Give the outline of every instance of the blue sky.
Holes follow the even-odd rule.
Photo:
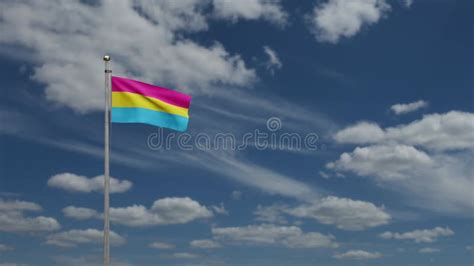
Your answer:
[[[112,185],[111,204],[113,265],[473,265],[473,240],[474,180],[472,162],[474,145],[473,82],[473,1],[413,0],[229,1],[225,0],[149,1],[7,1],[0,3],[0,76],[3,82],[0,112],[0,265],[101,265],[103,141],[103,54],[111,54],[113,73],[182,91],[193,96],[188,133],[184,134],[140,124],[112,124]],[[279,140],[291,134],[301,141],[301,147],[285,142],[276,148],[256,140],[256,131]],[[227,148],[213,140],[226,133],[237,146],[246,144],[244,149]],[[171,148],[156,146],[166,138],[171,142]],[[309,146],[306,136],[318,136]],[[203,139],[211,141],[211,147],[201,146]],[[179,141],[188,138],[185,148]]]

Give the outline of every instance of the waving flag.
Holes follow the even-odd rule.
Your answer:
[[[189,118],[188,112],[190,104],[191,96],[168,89],[125,78],[113,76],[111,77],[112,85],[112,122],[121,123],[142,123],[169,128],[180,131],[186,131]]]

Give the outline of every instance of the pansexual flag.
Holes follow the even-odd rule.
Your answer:
[[[188,112],[190,104],[191,96],[168,89],[144,83],[139,81],[112,76],[112,122],[121,123],[142,123],[169,128],[180,131],[186,131],[189,118]]]

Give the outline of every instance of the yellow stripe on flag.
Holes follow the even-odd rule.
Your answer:
[[[188,109],[166,103],[155,98],[144,96],[140,94],[125,92],[112,92],[112,107],[122,107],[143,108],[151,110],[164,112],[179,115],[188,118]]]

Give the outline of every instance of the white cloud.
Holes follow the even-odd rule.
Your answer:
[[[299,227],[293,226],[279,226],[267,224],[261,225],[251,225],[244,227],[236,227],[212,228],[212,232],[213,236],[216,240],[231,244],[267,245],[278,246],[282,246],[290,248],[335,248],[339,246],[335,241],[333,236],[329,235],[325,235],[315,232],[303,232]]]
[[[283,65],[279,58],[277,54],[274,50],[267,46],[264,46],[264,51],[268,58],[268,60],[265,64],[266,67],[269,72],[273,75],[275,71],[276,70],[280,69],[284,66]]]
[[[360,122],[337,132],[334,136],[335,140],[340,143],[353,143],[357,144],[376,143],[382,141],[385,137],[385,133],[377,124],[368,122]]]
[[[325,179],[330,179],[331,177],[330,175],[323,171],[320,171],[318,172],[319,176],[320,176]]]
[[[199,257],[199,255],[197,254],[185,252],[179,252],[177,253],[173,253],[173,257],[180,259],[195,259]]]
[[[74,192],[88,193],[95,192],[103,192],[104,182],[104,176],[102,175],[91,178],[84,176],[78,175],[71,173],[63,173],[52,176],[48,181],[48,186]],[[119,180],[112,177],[110,179],[110,193],[122,193],[128,191],[132,186],[132,182],[125,180]]]
[[[410,8],[412,5],[414,1],[415,0],[403,0],[403,5],[404,3],[405,7]]]
[[[63,208],[63,210],[62,211],[65,217],[71,218],[79,220],[84,220],[94,218],[101,218],[102,216],[95,210],[87,208],[71,206],[70,206]]]
[[[15,249],[14,248],[10,246],[3,244],[0,243],[0,253],[3,252],[7,251],[11,251]]]
[[[257,221],[284,224],[289,223],[284,215],[289,215],[300,218],[306,218],[313,219],[323,224],[333,225],[340,229],[357,231],[386,224],[390,221],[391,217],[388,213],[386,213],[383,207],[378,207],[369,202],[354,200],[346,198],[341,198],[331,196],[311,202],[301,204],[296,206],[280,205],[277,204],[269,206],[264,206],[258,205],[254,212]]]
[[[205,9],[209,3],[209,1],[195,0],[186,0],[184,1],[133,1],[133,6],[141,12],[145,13],[153,22],[163,24],[164,28],[173,31],[181,30],[194,32],[208,29],[207,17],[203,14],[203,9]]]
[[[262,19],[272,22],[281,26],[286,24],[288,16],[280,4],[280,0],[241,0],[237,1],[229,0],[213,0],[215,17],[236,21],[239,19],[255,20]]]
[[[324,3],[319,4],[314,8],[312,20],[312,28],[317,40],[323,42],[336,43],[343,37],[348,38],[357,34],[362,28],[376,23],[390,11],[391,7],[385,0],[353,0],[349,1],[345,0],[330,0]]]
[[[33,79],[46,85],[45,97],[56,103],[70,107],[79,112],[99,110],[103,108],[103,66],[102,57],[105,52],[112,54],[112,66],[114,73],[168,86],[172,86],[188,92],[192,89],[193,94],[206,93],[223,85],[235,86],[250,85],[256,78],[254,70],[247,68],[240,56],[229,54],[221,44],[215,43],[207,47],[180,36],[179,31],[197,31],[207,29],[202,1],[157,1],[147,5],[142,1],[119,1],[105,0],[92,5],[81,1],[66,1],[30,0],[28,1],[2,1],[0,7],[3,12],[1,24],[3,31],[0,37],[0,44],[19,46],[29,52],[28,56],[35,64]],[[280,21],[282,13],[276,4],[257,4],[261,9],[244,14],[244,18],[264,18],[273,21]],[[114,26],[110,28],[109,21],[114,21]],[[72,13],[63,10],[75,10]],[[230,6],[224,2],[225,7]]]
[[[283,216],[284,211],[287,207],[286,206],[278,205],[264,206],[258,205],[256,210],[253,212],[256,217],[255,219],[256,221],[269,223],[276,224],[286,224],[288,223],[287,219]]]
[[[200,240],[193,240],[190,242],[190,246],[194,248],[203,249],[213,249],[223,247],[219,243],[213,240],[209,239],[202,239]]]
[[[391,106],[390,108],[394,113],[398,115],[403,114],[410,113],[408,112],[413,112],[422,108],[424,108],[428,106],[428,104],[426,101],[420,100],[418,101],[405,104],[396,104]]]
[[[378,252],[370,252],[362,250],[351,250],[344,253],[342,253],[334,255],[334,258],[344,260],[364,260],[377,259],[383,256],[382,255],[382,254]]]
[[[331,235],[326,235],[316,232],[310,232],[306,233],[303,233],[300,235],[291,236],[281,242],[283,245],[290,248],[301,249],[326,248],[336,248],[340,246],[334,241],[334,237]]]
[[[160,249],[164,250],[171,249],[175,249],[176,246],[173,244],[171,244],[163,242],[154,242],[150,243],[149,247],[156,249]]]
[[[374,123],[362,122],[348,127],[336,133],[333,138],[340,143],[365,144],[371,143],[376,145],[355,148],[352,152],[344,152],[338,160],[327,164],[327,168],[335,170],[337,175],[342,172],[351,173],[374,179],[379,185],[402,194],[404,200],[411,206],[452,215],[470,216],[474,208],[474,177],[472,173],[471,159],[474,148],[474,114],[460,111],[451,111],[443,114],[432,114],[426,115],[421,119],[409,123],[383,129]]]
[[[182,224],[190,222],[197,219],[204,219],[213,217],[212,207],[208,208],[202,205],[188,197],[169,197],[156,200],[150,208],[137,204],[126,207],[110,207],[110,219],[112,223],[135,227],[140,227],[175,224]],[[102,219],[102,214],[92,209],[72,206],[68,206],[62,210],[66,217],[72,218],[80,220],[87,219]]]
[[[211,205],[210,208],[214,213],[219,214],[225,215],[229,215],[228,209],[227,211],[223,203],[222,202],[219,206],[215,205]]]
[[[36,203],[24,201],[16,200],[12,200],[8,201],[1,199],[0,200],[0,211],[4,212],[13,211],[40,211],[42,210],[41,206]]]
[[[242,192],[240,191],[234,190],[233,192],[232,190],[231,197],[234,200],[240,200],[242,197]]]
[[[431,243],[436,241],[440,237],[446,237],[453,236],[454,232],[448,227],[443,228],[441,227],[436,227],[432,229],[415,230],[408,232],[402,233],[384,232],[378,236],[384,239],[408,240],[412,240],[417,243]]]
[[[436,248],[424,247],[426,248],[422,248],[418,250],[418,252],[423,254],[430,253],[437,253],[441,251],[441,250]]]
[[[373,123],[362,122],[344,129],[336,133],[334,137],[337,142],[341,143],[364,144],[370,143],[393,142],[409,145],[419,146],[428,149],[436,151],[458,150],[467,149],[474,149],[474,118],[474,113],[455,111],[451,111],[443,114],[432,114],[426,115],[420,120],[416,120],[412,123],[384,129],[381,129],[377,124]]]
[[[350,172],[373,179],[382,187],[400,193],[407,204],[417,207],[443,213],[469,216],[474,208],[474,178],[470,161],[472,152],[464,152],[452,154],[436,154],[430,155],[411,146],[399,145],[382,146],[376,145],[362,148],[356,148],[352,153],[343,153],[338,160],[327,165],[331,169],[338,171]]]
[[[32,202],[20,201],[6,201],[0,198],[0,231],[7,232],[45,232],[58,230],[61,227],[59,223],[56,219],[49,217],[40,216],[32,217],[26,217],[24,214],[25,211],[39,211],[43,208],[37,204]]]
[[[288,213],[297,217],[314,219],[321,223],[335,225],[337,228],[345,230],[361,230],[386,224],[390,221],[391,216],[382,209],[369,202],[353,200],[345,198],[331,197],[324,198],[312,204],[306,204],[293,208],[289,208],[285,210]]]
[[[0,231],[9,232],[35,232],[54,231],[60,229],[60,225],[58,221],[54,218],[41,216],[35,217],[26,217],[20,212],[6,212],[0,214]]]
[[[103,232],[95,229],[86,229],[84,230],[71,230],[54,234],[48,236],[46,242],[48,244],[57,246],[62,247],[75,247],[81,244],[98,244],[102,243],[103,239]],[[125,244],[126,240],[115,232],[110,231],[110,241],[111,245],[121,245]]]
[[[110,209],[110,218],[113,223],[136,227],[173,224],[182,224],[190,222],[197,219],[209,218],[213,216],[213,213],[206,207],[201,205],[197,202],[187,197],[182,198],[174,197],[163,198],[154,202],[151,208],[149,209],[142,205],[135,205],[128,207]]]
[[[414,145],[425,147],[429,149],[440,151],[451,150],[474,149],[474,134],[471,133],[474,131],[474,114],[465,112],[455,111],[451,111],[443,114],[434,114],[426,115],[420,120],[415,121],[407,125],[403,125],[392,128],[387,128],[386,133],[387,139]]]
[[[327,165],[328,168],[338,171],[351,171],[356,173],[361,176],[375,176],[378,180],[382,181],[399,180],[409,178],[413,173],[413,169],[420,167],[430,168],[434,166],[434,162],[426,153],[411,146],[401,145],[377,145],[360,148],[358,146],[352,153],[343,153],[338,160]]]

